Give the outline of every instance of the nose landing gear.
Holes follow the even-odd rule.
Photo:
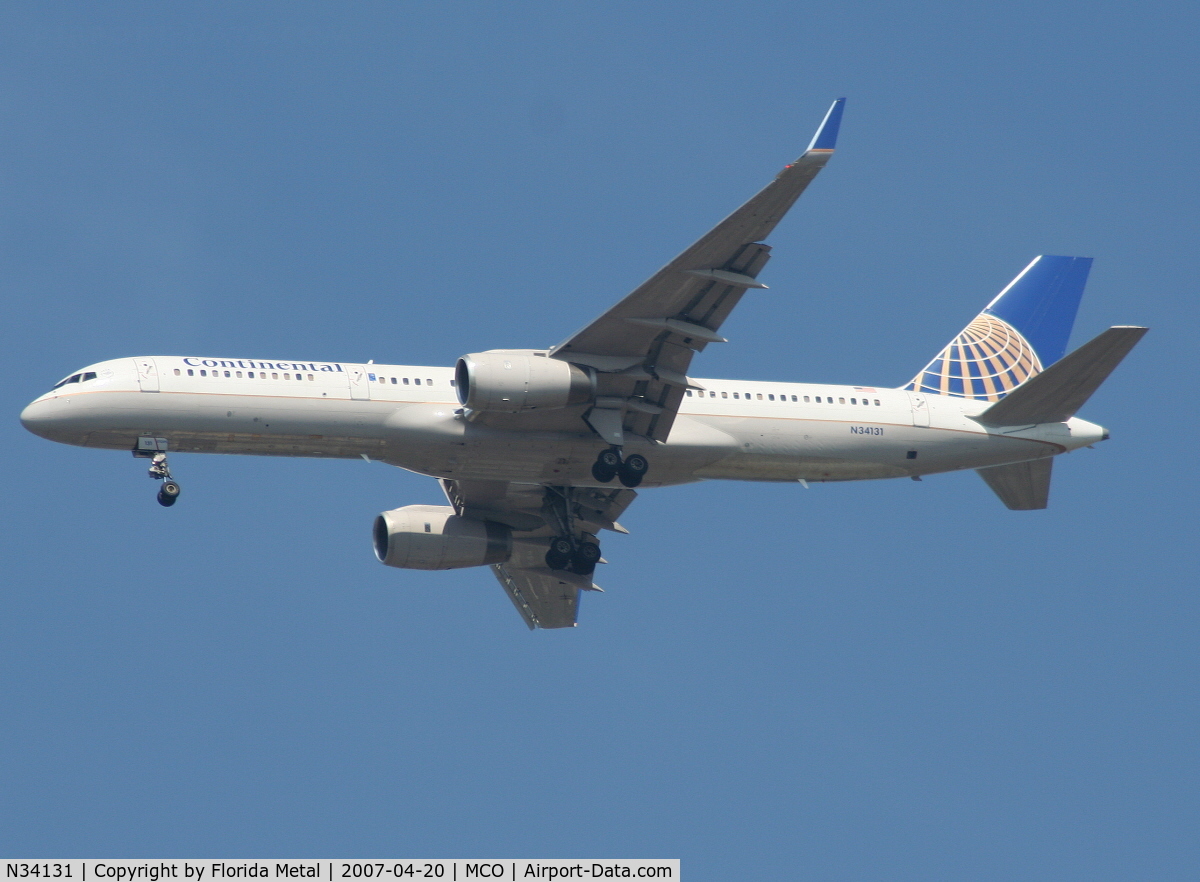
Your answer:
[[[167,460],[168,439],[141,435],[133,452],[134,458],[149,458],[151,462],[147,473],[151,479],[164,481],[157,495],[157,500],[163,507],[169,507],[175,504],[181,492],[180,484],[173,479]]]
[[[592,475],[600,483],[610,483],[614,477],[619,478],[621,484],[630,488],[640,485],[648,469],[648,461],[639,454],[633,454],[623,459],[619,448],[614,447],[601,451],[592,467]]]
[[[173,506],[177,500],[181,492],[180,486],[172,477],[168,463],[166,453],[160,452],[154,454],[148,472],[150,478],[164,481],[157,494],[157,500],[159,504],[165,507]]]

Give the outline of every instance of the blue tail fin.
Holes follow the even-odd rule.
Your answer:
[[[995,401],[1063,356],[1093,259],[1046,255],[1035,258],[1011,283],[904,388],[911,391]]]

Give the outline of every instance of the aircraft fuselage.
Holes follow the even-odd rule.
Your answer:
[[[144,436],[167,438],[171,452],[185,452],[373,459],[439,478],[600,487],[589,472],[598,452],[607,446],[580,419],[578,432],[496,429],[470,420],[456,399],[453,370],[441,367],[154,356],[106,361],[79,371],[94,378],[61,386],[33,401],[21,415],[27,429],[45,438],[79,446],[132,450]],[[1091,444],[1107,436],[1101,427],[1080,419],[1028,427],[990,427],[970,419],[987,408],[988,402],[874,387],[701,379],[684,401],[666,444],[630,437],[626,452],[643,454],[653,464],[643,486],[661,486],[710,479],[817,482],[906,477],[1043,458]]]

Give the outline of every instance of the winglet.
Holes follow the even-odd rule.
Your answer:
[[[835,146],[844,106],[845,98],[839,98],[834,101],[808,147],[806,152],[819,151],[832,151]]]

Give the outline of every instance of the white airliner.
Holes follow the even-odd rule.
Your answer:
[[[1046,507],[1053,456],[1107,439],[1105,429],[1074,415],[1146,331],[1144,327],[1116,326],[1063,357],[1091,262],[1089,258],[1038,256],[906,386],[894,388],[691,378],[692,356],[722,339],[719,328],[746,292],[767,287],[757,280],[771,249],[762,243],[832,154],[845,99],[831,106],[808,149],[755,196],[598,319],[549,350],[495,350],[464,355],[453,368],[247,358],[152,356],[105,361],[72,373],[22,411],[23,426],[42,437],[69,444],[123,450],[151,459],[150,475],[162,481],[158,502],[173,506],[180,491],[167,463],[167,451],[374,459],[439,479],[450,506],[411,505],[382,513],[374,523],[374,547],[380,562],[397,568],[438,569],[490,565],[530,629],[575,626],[580,591],[592,590],[601,530],[626,532],[616,521],[637,495],[630,489],[715,479],[805,482],[898,478],[974,468],[1012,510]]]

